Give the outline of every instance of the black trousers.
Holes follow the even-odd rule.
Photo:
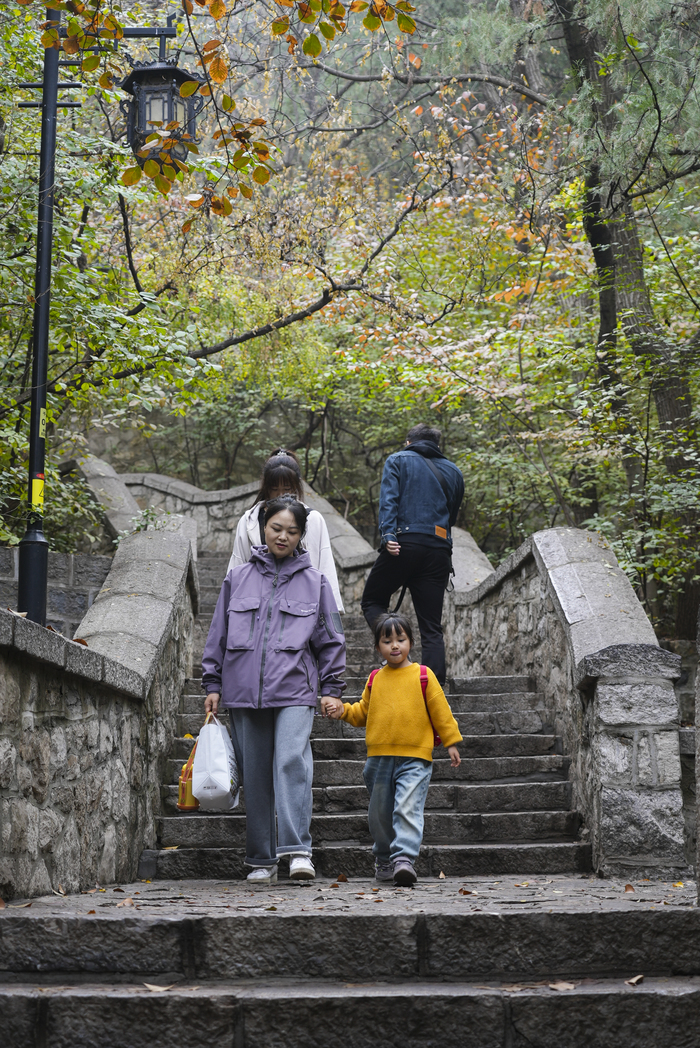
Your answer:
[[[445,648],[441,623],[444,593],[450,577],[451,552],[448,547],[443,548],[412,542],[401,541],[401,550],[398,556],[391,555],[384,548],[380,551],[367,580],[361,600],[362,613],[372,629],[379,616],[389,610],[392,594],[407,584],[413,601],[420,631],[423,663],[432,669],[440,683],[444,685],[446,678]]]

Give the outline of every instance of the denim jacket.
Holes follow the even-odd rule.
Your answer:
[[[464,480],[457,466],[446,458],[432,441],[422,440],[413,443],[403,450],[389,456],[385,463],[381,485],[379,507],[379,526],[382,547],[388,542],[412,535],[430,535],[452,546],[451,527],[455,524],[464,493]],[[424,460],[428,458],[444,478],[449,493],[447,498],[440,483]]]

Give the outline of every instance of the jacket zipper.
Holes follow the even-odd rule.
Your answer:
[[[301,658],[301,662],[304,667],[307,681],[307,685],[310,691],[311,690],[310,675],[304,658],[304,654],[302,651]]]
[[[323,613],[319,615],[320,623],[327,633],[330,639],[333,639],[333,634],[327,622]]]
[[[264,673],[269,632],[274,597],[278,579],[279,572],[276,572],[272,586],[273,591],[270,597],[263,641],[259,687],[259,693],[258,708],[262,708],[262,700]]]

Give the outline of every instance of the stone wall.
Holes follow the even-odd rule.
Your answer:
[[[176,533],[140,532],[122,540],[106,582],[78,629],[78,635],[87,639],[89,646],[74,642],[9,612],[0,612],[0,897],[44,895],[52,890],[75,891],[101,883],[134,879],[142,849],[155,845],[155,820],[160,811],[160,787],[173,737],[182,684],[191,670],[193,622],[198,600],[196,571],[188,539]]]
[[[48,566],[47,624],[67,637],[72,637],[78,625],[90,607],[104,582],[112,563],[112,557],[86,554],[64,554],[50,551]],[[16,548],[0,548],[0,607],[15,609],[17,605],[18,571],[19,552]]]
[[[599,535],[564,527],[535,534],[479,586],[468,593],[455,593],[448,603],[446,636],[450,650],[456,654],[455,676],[515,673],[529,675],[546,698],[554,726],[572,760],[570,772],[575,801],[590,831],[595,869],[607,876],[674,876],[683,874],[692,860],[684,829],[679,740],[679,708],[672,682],[680,676],[680,657],[661,649],[641,606],[609,547]]]

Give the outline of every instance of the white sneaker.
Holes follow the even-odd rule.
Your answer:
[[[257,885],[265,885],[277,883],[277,865],[270,867],[255,867],[247,876],[247,881]]]
[[[309,857],[305,855],[290,856],[290,879],[295,880],[311,880],[315,878],[315,869]]]

